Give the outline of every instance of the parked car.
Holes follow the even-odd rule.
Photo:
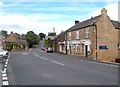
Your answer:
[[[41,50],[46,51],[46,48],[45,47],[41,47]]]
[[[47,53],[53,53],[53,49],[50,47],[47,48]]]
[[[6,51],[2,49],[0,49],[0,58],[7,58],[8,56],[8,51]]]

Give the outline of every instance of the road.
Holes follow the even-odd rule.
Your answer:
[[[118,85],[118,67],[117,65],[113,65],[102,63],[95,62],[86,60],[85,58],[80,58],[72,56],[54,53],[48,53],[44,52],[37,48],[30,51],[26,51],[16,52],[11,53],[9,63],[7,69],[8,69],[7,74],[8,72],[8,81],[10,85]]]

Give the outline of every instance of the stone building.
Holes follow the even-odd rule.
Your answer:
[[[77,21],[75,21],[75,25],[70,28],[66,31],[67,41],[66,39],[67,45],[67,53],[71,55],[85,56],[91,58],[95,59],[96,60],[107,61],[112,62],[110,61],[115,61],[115,58],[120,57],[120,23],[117,21],[111,20],[107,14],[107,10],[104,8],[103,8],[100,15],[96,16],[81,22]]]
[[[3,38],[1,33],[0,36],[0,47],[4,46],[2,44]]]
[[[58,52],[66,54],[67,53],[66,44],[66,30],[64,33],[63,31],[56,37],[55,41],[56,43],[55,48],[56,52]]]
[[[21,35],[20,34],[11,32],[8,36],[7,34],[7,36],[3,44],[4,44],[4,49],[9,49],[7,50],[11,49],[12,51],[21,50],[28,50],[28,44],[24,37]]]

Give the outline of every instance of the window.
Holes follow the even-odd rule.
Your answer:
[[[79,45],[76,45],[76,53],[80,52]]]
[[[71,40],[71,32],[69,32],[69,40]]]
[[[120,49],[120,43],[118,43],[118,49]]]
[[[89,38],[89,34],[90,32],[89,28],[86,28],[85,31],[85,38]]]
[[[79,31],[76,31],[76,39],[79,39]]]

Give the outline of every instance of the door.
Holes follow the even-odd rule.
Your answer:
[[[88,57],[88,45],[85,45],[85,57]]]

